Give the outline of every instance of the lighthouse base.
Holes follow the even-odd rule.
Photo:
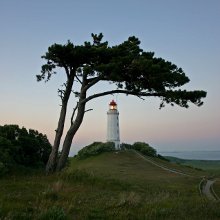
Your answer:
[[[118,140],[119,141],[107,140],[107,142],[113,142],[115,145],[115,150],[121,150],[120,145],[120,141]]]

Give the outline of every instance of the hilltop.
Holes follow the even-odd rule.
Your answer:
[[[0,203],[0,215],[2,219],[6,218],[15,219],[219,219],[220,215],[220,211],[217,203],[211,202],[200,195],[199,188],[199,184],[201,180],[201,176],[208,175],[207,172],[176,164],[171,163],[157,158],[150,158],[153,162],[184,173],[190,174],[190,176],[183,175],[167,171],[142,158],[132,150],[127,151],[109,152],[103,153],[99,155],[80,160],[76,158],[71,158],[68,167],[62,173],[46,176],[42,173],[34,173],[31,175],[15,175],[2,179],[0,183],[1,192]],[[219,190],[219,183],[214,186]]]

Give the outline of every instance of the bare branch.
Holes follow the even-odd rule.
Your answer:
[[[85,113],[89,111],[92,111],[94,109],[89,109],[84,111]]]
[[[64,96],[65,91],[61,89],[58,89],[58,95],[61,99],[62,101]]]
[[[82,85],[82,82],[76,74],[75,76],[78,82]]]
[[[71,118],[71,126],[73,123],[73,119],[76,111],[78,107],[78,103],[79,103],[78,101],[74,109],[73,108],[73,112]]]
[[[74,97],[79,97],[80,96],[80,92],[76,91],[73,91],[72,89],[72,93],[76,96]]]
[[[67,88],[67,83],[63,83],[61,86],[61,87],[65,86],[63,87]]]

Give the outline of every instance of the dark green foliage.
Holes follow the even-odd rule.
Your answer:
[[[107,152],[114,151],[115,149],[115,144],[112,142],[103,143],[101,142],[95,142],[83,148],[78,152],[77,157],[77,158],[81,159],[88,158],[86,157],[97,155],[103,152]],[[157,153],[155,149],[153,148],[148,144],[144,142],[135,142],[133,145],[131,144],[124,143],[120,144],[120,146],[121,150],[132,149],[138,151],[143,154],[152,157],[158,157],[161,159],[167,160],[165,158],[160,155],[157,155]]]
[[[0,176],[6,173],[10,167],[11,165],[12,167],[13,162],[13,158],[11,156],[13,153],[12,149],[13,147],[12,142],[7,139],[3,137],[0,136]]]
[[[21,165],[27,167],[35,167],[44,166],[48,159],[49,155],[51,151],[51,146],[46,136],[42,134],[37,131],[30,129],[28,132],[24,127],[20,129],[18,125],[5,125],[0,127],[0,174],[6,173],[8,171],[14,166]]]
[[[133,149],[140,152],[141,153],[148,156],[155,157],[157,156],[157,153],[155,149],[153,148],[148,144],[144,142],[136,142],[132,145],[133,144],[122,143],[120,146],[122,150],[127,149]]]
[[[121,149],[124,150],[128,149],[132,149],[132,145],[130,144],[125,143],[121,143],[120,146]]]
[[[64,68],[67,76],[67,81],[72,77],[77,77],[81,82],[85,79],[85,87],[93,86],[100,81],[106,81],[113,82],[116,86],[116,90],[109,90],[107,94],[116,93],[121,93],[139,96],[155,96],[160,97],[162,101],[160,107],[162,107],[167,103],[180,105],[182,107],[188,107],[188,102],[191,102],[199,106],[204,103],[200,100],[206,96],[206,92],[198,90],[193,91],[179,90],[174,89],[182,86],[190,81],[182,69],[178,67],[174,64],[161,58],[155,57],[153,52],[147,52],[140,48],[140,40],[134,36],[132,36],[120,44],[113,46],[109,46],[107,42],[102,42],[103,34],[92,34],[93,43],[86,42],[82,45],[75,45],[69,41],[64,45],[58,44],[54,44],[49,47],[47,52],[41,57],[47,61],[42,67],[40,75],[37,75],[37,80],[39,81],[43,80],[48,81],[53,74],[56,74],[56,69],[61,67]],[[105,93],[99,93],[94,98],[105,95]],[[85,102],[86,102],[92,99],[86,99]],[[77,91],[78,95],[80,95],[79,91]]]
[[[138,151],[145,155],[153,157],[156,157],[157,155],[157,153],[155,149],[149,146],[149,144],[142,142],[135,142],[133,145],[133,149]]]
[[[112,142],[103,143],[101,142],[95,142],[85,147],[78,152],[77,157],[77,158],[81,159],[88,158],[86,157],[97,155],[103,152],[107,152],[114,151],[115,149],[115,144]]]
[[[157,154],[157,157],[162,160],[169,162],[169,159],[159,154]]]
[[[122,150],[131,149],[138,151],[143,154],[151,157],[157,157],[164,160],[168,160],[167,159],[158,154],[157,153],[155,149],[148,144],[144,142],[136,142],[132,145],[133,144],[122,143],[120,146]]]

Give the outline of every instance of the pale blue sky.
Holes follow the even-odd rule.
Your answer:
[[[54,76],[52,80],[46,84],[36,82],[35,75],[39,73],[43,61],[40,57],[47,51],[48,46],[54,43],[66,43],[68,39],[76,44],[80,44],[91,39],[89,34],[102,32],[105,40],[109,41],[110,45],[119,44],[133,34],[141,40],[141,47],[147,51],[154,51],[156,57],[162,57],[182,67],[191,80],[185,88],[190,89],[202,89],[209,92],[204,105],[200,108],[192,106],[188,109],[182,109],[178,107],[168,107],[158,111],[159,100],[150,98],[145,101],[136,98],[119,95],[114,97],[110,96],[94,100],[87,107],[95,109],[86,114],[84,121],[73,143],[72,152],[76,152],[81,147],[94,141],[105,141],[106,133],[106,113],[109,101],[113,98],[117,99],[120,113],[121,141],[125,142],[144,141],[155,147],[158,151],[185,150],[220,150],[220,108],[219,91],[220,76],[219,72],[220,46],[220,0],[139,0],[135,1],[123,0],[102,1],[76,0],[67,1],[43,0],[0,0],[0,98],[1,102],[0,111],[0,124],[17,124],[29,128],[33,128],[47,134],[52,143],[58,119],[60,101],[57,95],[57,88],[65,81],[61,74]],[[70,102],[69,113],[75,101],[73,96]],[[93,91],[105,89],[106,85],[101,85]]]

